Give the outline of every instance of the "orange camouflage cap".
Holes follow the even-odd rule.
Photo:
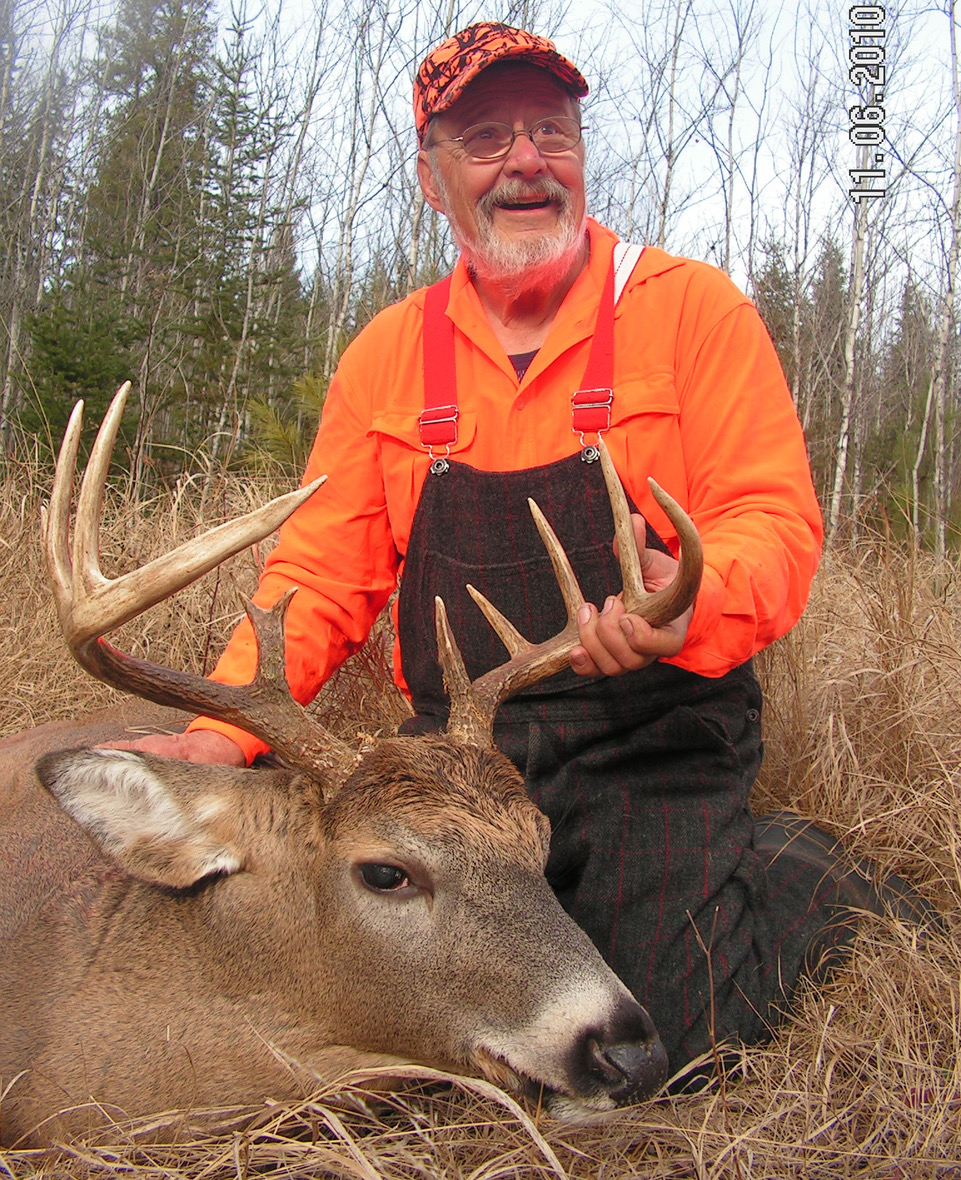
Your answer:
[[[413,101],[418,140],[422,143],[430,117],[449,109],[466,87],[484,69],[499,60],[514,59],[529,62],[553,73],[576,99],[588,94],[588,85],[574,64],[558,52],[553,42],[544,37],[497,22],[482,22],[470,26],[439,45],[425,58],[415,78]]]

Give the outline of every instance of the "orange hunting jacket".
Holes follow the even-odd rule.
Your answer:
[[[676,552],[676,533],[649,493],[646,480],[650,474],[688,511],[702,538],[706,568],[683,651],[668,662],[713,678],[742,663],[793,626],[804,607],[820,553],[822,527],[799,422],[772,343],[752,303],[716,268],[646,247],[616,307],[614,396],[611,429],[605,436],[615,466],[639,509]],[[287,614],[287,676],[295,697],[307,703],[336,668],[360,646],[402,574],[412,521],[431,459],[419,442],[417,421],[424,404],[422,339],[423,289],[379,314],[346,349],[331,385],[304,481],[326,472],[329,481],[284,525],[254,600],[269,606],[293,583],[299,587]],[[590,221],[590,260],[566,298],[522,382],[492,332],[462,259],[454,271],[447,313],[455,325],[455,360],[460,419],[451,458],[484,470],[520,470],[566,458],[581,447],[571,425],[571,397],[584,375],[597,308],[617,237]],[[255,672],[255,647],[249,623],[240,624],[212,675],[217,680],[246,684]],[[200,718],[194,726],[218,729],[240,744],[249,760],[266,747],[230,726]],[[395,679],[404,688],[401,653],[395,650]]]

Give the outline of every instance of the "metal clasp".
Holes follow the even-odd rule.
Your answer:
[[[572,418],[577,429],[576,421],[579,416],[583,416],[582,411],[599,410],[605,411],[604,418],[606,423],[600,428],[604,430],[609,429],[613,396],[613,390],[609,387],[598,387],[600,388],[583,389],[577,390],[572,396]],[[588,399],[593,395],[593,401]]]
[[[424,428],[430,426],[441,426],[446,423],[456,424],[449,429],[436,432],[441,435],[449,435],[448,440],[442,437],[435,440],[453,442],[456,438],[456,425],[459,415],[459,408],[456,404],[427,407],[421,413],[418,420],[423,442]]]
[[[451,444],[457,440],[457,422],[459,415],[459,409],[456,403],[425,408],[419,416],[418,421],[421,444],[427,449],[432,460],[430,470],[432,474],[443,475],[450,469],[448,460]],[[445,452],[443,456],[435,454],[435,445],[445,445]]]
[[[577,390],[572,397],[572,429],[578,436],[582,448],[581,459],[588,463],[594,463],[600,456],[599,450],[596,444],[586,444],[584,438],[585,433],[595,433],[599,439],[602,433],[610,429],[613,389],[606,387]]]

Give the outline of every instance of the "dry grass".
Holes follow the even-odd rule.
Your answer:
[[[761,660],[767,695],[767,761],[756,799],[758,811],[787,804],[817,818],[862,853],[910,877],[946,917],[946,929],[919,947],[912,932],[879,919],[859,939],[850,966],[824,988],[806,992],[795,1017],[768,1046],[746,1050],[706,1094],[661,1099],[595,1128],[566,1129],[486,1085],[412,1068],[410,1090],[373,1099],[366,1074],[318,1091],[299,1107],[265,1106],[260,1112],[212,1112],[160,1117],[148,1126],[112,1127],[98,1139],[43,1153],[0,1153],[0,1176],[127,1176],[225,1179],[257,1175],[412,1180],[664,1177],[931,1180],[961,1180],[961,834],[961,677],[961,599],[956,568],[941,569],[889,545],[825,563],[804,622]],[[36,475],[30,470],[8,474],[0,508],[2,662],[0,677],[5,731],[79,714],[111,697],[62,656],[38,555]],[[127,632],[123,644],[194,668],[208,665],[256,578],[258,558],[248,553]],[[128,566],[161,551],[197,526],[196,498],[187,490],[152,506],[146,520],[116,499],[105,514],[105,567]],[[403,712],[385,695],[384,636],[329,691],[322,707],[339,711],[342,731],[393,725]],[[220,495],[223,512],[241,511],[267,492],[231,479]],[[156,1142],[175,1131],[175,1145]]]
[[[72,659],[60,638],[53,599],[48,587],[40,543],[40,511],[50,476],[37,474],[36,464],[10,462],[0,491],[0,737],[50,721],[69,720],[118,700],[118,693],[88,676]],[[254,589],[272,541],[240,553],[188,589],[116,632],[113,639],[125,652],[206,674],[211,669]],[[188,482],[146,504],[132,504],[112,488],[107,491],[101,529],[101,566],[108,577],[140,566],[207,528],[251,510],[288,487],[279,488],[262,478],[229,476],[220,481],[201,506],[200,488]],[[318,704],[337,733],[353,737],[359,717],[366,732],[395,728],[410,710],[391,687],[388,668],[390,639],[384,627],[376,627],[369,642],[327,688]]]

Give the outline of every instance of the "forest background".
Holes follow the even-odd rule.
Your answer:
[[[135,381],[124,430],[126,484],[135,497],[185,480],[203,489],[224,467],[300,472],[332,372],[345,345],[380,308],[446,272],[456,256],[444,222],[425,206],[416,184],[409,84],[429,46],[476,19],[501,19],[554,37],[592,83],[585,109],[590,211],[625,237],[710,261],[731,273],[756,301],[775,340],[805,431],[832,544],[848,545],[877,530],[931,547],[939,558],[959,546],[961,522],[961,428],[956,300],[961,208],[961,109],[954,0],[914,10],[815,3],[786,11],[762,0],[592,0],[569,6],[550,0],[314,0],[305,8],[236,0],[0,0],[0,442],[6,462],[28,451],[46,465],[76,397],[86,398],[94,422],[123,378]],[[885,196],[852,200],[850,169],[869,166]],[[851,81],[855,63],[884,59],[885,91]],[[880,35],[850,34],[865,11]]]

